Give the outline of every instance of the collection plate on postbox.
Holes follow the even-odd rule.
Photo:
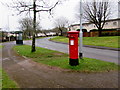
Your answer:
[[[74,45],[74,40],[70,40],[70,45]]]

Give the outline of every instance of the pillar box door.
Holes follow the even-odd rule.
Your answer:
[[[77,31],[70,31],[68,32],[69,42],[69,63],[72,67],[73,66],[79,65],[78,54],[78,40],[79,32]]]

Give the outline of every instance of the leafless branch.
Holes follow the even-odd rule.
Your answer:
[[[46,4],[44,0],[39,0],[39,3],[35,3],[37,2],[37,0],[33,0],[33,3],[31,4],[27,3],[23,1],[24,2],[20,1],[19,1],[15,3],[14,4],[12,7],[12,8],[16,8],[19,12],[19,14],[23,13],[24,12],[28,12],[25,14],[30,14],[30,12],[31,12],[35,13],[32,15],[34,15],[33,22],[33,32],[34,30],[33,35],[32,46],[32,50],[30,51],[34,52],[35,50],[35,40],[36,26],[37,25],[36,21],[36,17],[37,13],[42,12],[49,12],[51,16],[52,13],[51,13],[54,8],[58,5],[60,0],[57,1],[54,5],[50,6]],[[41,1],[45,4],[43,5],[40,4]]]
[[[102,30],[102,29],[104,26],[105,22],[110,14],[109,2],[105,1],[107,2],[101,2],[103,1],[99,2],[98,2],[95,0],[92,2],[86,3],[83,9],[84,9],[84,14],[83,15],[84,19],[88,20],[90,23],[94,23],[98,29],[98,30]]]

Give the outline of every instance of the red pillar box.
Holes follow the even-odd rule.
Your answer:
[[[69,63],[72,67],[73,66],[79,65],[78,54],[78,40],[79,32],[77,31],[70,31],[68,32],[69,42]]]

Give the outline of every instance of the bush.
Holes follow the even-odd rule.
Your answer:
[[[116,31],[118,29],[102,29],[102,31]],[[90,32],[93,31],[98,31],[98,29],[94,29],[90,30]]]
[[[87,30],[86,29],[82,29],[83,32],[87,32]],[[80,29],[77,29],[77,31],[80,31]]]
[[[117,33],[119,32],[102,32],[102,36],[116,36],[120,35],[120,34]]]
[[[90,30],[90,32],[93,31],[98,31],[98,29],[94,29]]]
[[[119,33],[117,29],[103,29],[101,30],[102,32],[102,36],[119,36],[120,35],[120,31]],[[89,31],[91,32],[98,31],[98,29],[93,29],[91,30]]]

